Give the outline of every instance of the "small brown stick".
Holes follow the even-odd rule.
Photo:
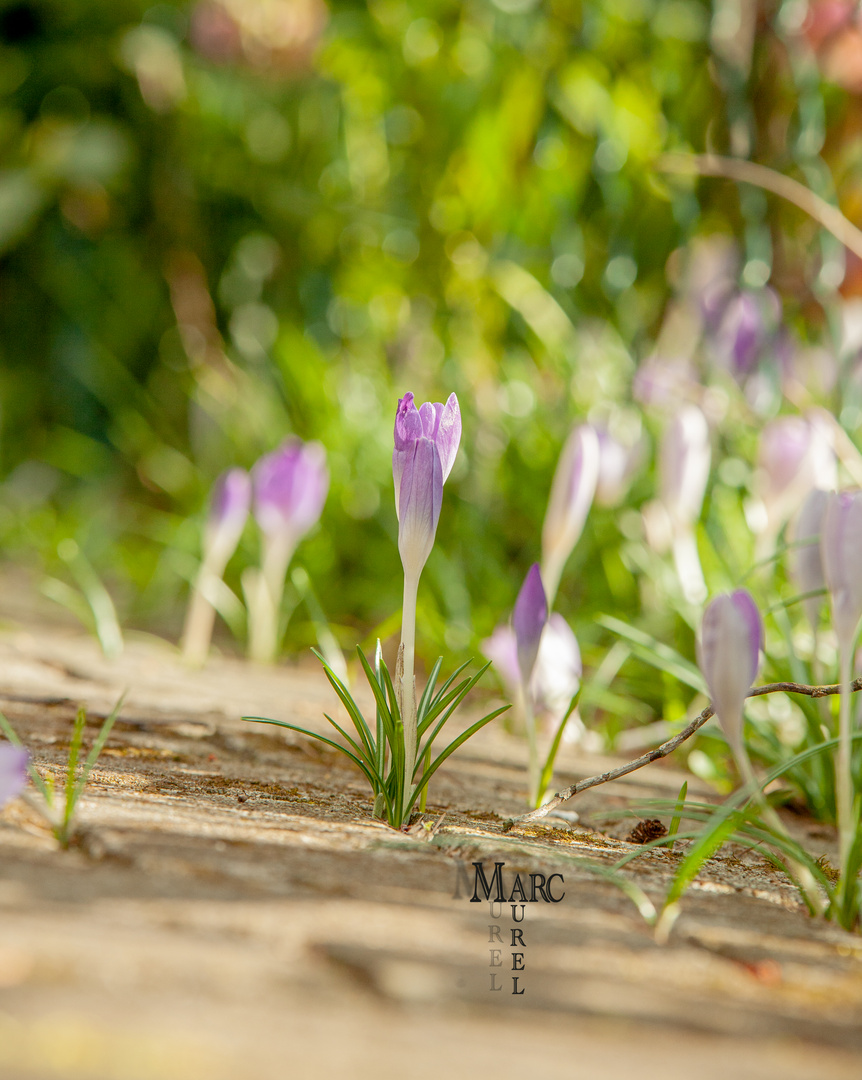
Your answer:
[[[669,153],[659,158],[655,164],[660,171],[682,174],[718,177],[746,183],[770,191],[792,203],[805,212],[855,254],[862,259],[862,232],[837,208],[796,180],[765,166],[742,159],[709,154],[697,155],[682,153]]]
[[[559,792],[550,800],[538,808],[509,822],[503,831],[507,831],[515,825],[525,824],[544,817],[562,803],[588,789],[619,778],[668,755],[706,723],[715,714],[711,703],[680,732],[671,739],[636,759],[609,771],[582,780]],[[790,682],[778,682],[752,688],[746,697],[754,697],[776,692],[796,693],[815,698],[837,695],[841,692],[840,684],[812,686]],[[851,692],[862,690],[862,677],[851,683]]]

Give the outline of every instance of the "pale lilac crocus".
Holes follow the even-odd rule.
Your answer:
[[[837,465],[829,433],[824,424],[815,417],[783,416],[766,423],[760,438],[755,488],[764,509],[764,527],[759,546],[764,556],[771,551],[780,532],[790,517],[796,512],[811,489],[832,490],[837,484]]]
[[[563,569],[582,532],[595,494],[599,471],[599,441],[595,429],[589,425],[581,425],[573,430],[563,448],[552,483],[550,496],[542,531],[542,559],[541,570],[549,607],[553,606]]]
[[[0,746],[0,809],[15,798],[24,787],[26,782],[29,753],[24,749],[4,741]]]
[[[851,686],[853,653],[862,611],[862,491],[847,491],[831,494],[828,498],[822,522],[821,537],[821,554],[824,574],[831,601],[832,621],[838,639],[840,672],[839,741],[836,762],[836,796],[842,882],[842,888],[848,888],[847,867],[855,836],[854,794],[851,761],[852,752],[851,731]]]
[[[461,438],[461,420],[459,402],[453,392],[445,404],[425,402],[417,410],[413,394],[409,392],[398,401],[394,429],[393,476],[399,530],[398,545],[404,571],[404,584],[402,618],[402,638],[396,676],[405,735],[405,790],[413,781],[416,746],[416,701],[414,680],[416,603],[420,576],[434,543],[442,502],[442,488],[452,469]]]
[[[694,527],[700,515],[709,474],[711,458],[708,424],[704,415],[696,406],[689,404],[679,409],[665,430],[660,449],[659,464],[660,498],[670,520],[674,560],[683,594],[689,602],[698,603],[706,597],[706,589],[697,549]]]
[[[528,744],[528,773],[530,805],[535,806],[539,799],[540,772],[536,726],[533,697],[530,691],[530,685],[548,615],[548,606],[539,566],[533,563],[528,572],[517,597],[512,616],[512,628],[515,636],[520,679],[518,701],[524,719]]]
[[[822,605],[822,596],[810,594],[824,590],[826,585],[820,542],[824,516],[829,497],[826,491],[814,487],[809,493],[801,507],[792,528],[792,537],[795,547],[790,560],[791,571],[801,593],[806,595],[804,603],[806,613],[816,638]]]
[[[249,605],[249,650],[252,658],[262,662],[272,662],[277,654],[279,633],[279,616],[287,569],[297,545],[320,517],[328,493],[329,479],[325,451],[321,443],[289,438],[277,449],[259,459],[252,471],[254,500],[253,513],[261,532],[262,554],[260,570],[248,578],[247,598]]]
[[[483,652],[494,664],[523,718],[528,741],[529,762],[528,766],[529,794],[531,806],[537,805],[541,795],[537,732],[538,720],[546,720],[556,726],[565,715],[580,684],[581,660],[576,638],[561,616],[549,613],[539,566],[535,563],[528,572],[515,604],[511,625],[498,627],[492,636],[482,643]]]
[[[787,835],[783,825],[775,811],[764,798],[747,753],[743,736],[744,704],[758,671],[763,640],[763,625],[759,611],[751,595],[745,590],[738,590],[730,594],[720,595],[711,602],[704,613],[697,645],[698,663],[706,682],[715,714],[730,746],[743,779],[750,789],[752,797],[758,801],[760,814],[776,833]],[[788,856],[788,864],[813,910],[822,911],[822,898],[810,870]]]
[[[238,544],[247,520],[251,502],[251,482],[248,474],[243,468],[233,468],[223,473],[217,480],[213,488],[210,509],[203,536],[203,556],[190,599],[182,640],[182,648],[185,659],[194,664],[202,664],[207,657],[214,623],[217,595],[227,565]]]
[[[634,426],[633,437],[625,442],[615,436],[605,427],[595,424],[595,429],[599,443],[599,463],[595,493],[595,504],[604,507],[612,507],[618,505],[623,499],[629,487],[634,474],[643,460],[645,447],[638,420]]]
[[[530,681],[536,661],[543,632],[548,619],[548,606],[538,563],[530,567],[516,601],[513,612],[512,623],[516,641],[518,664],[522,682],[526,685]]]
[[[738,589],[735,593],[719,595],[706,607],[697,644],[698,663],[706,681],[714,711],[745,779],[751,779],[751,768],[745,751],[743,737],[743,706],[757,673],[763,636],[761,617],[753,599],[747,591]]]

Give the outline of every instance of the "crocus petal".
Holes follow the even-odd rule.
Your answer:
[[[837,482],[836,461],[829,434],[821,422],[797,416],[784,416],[771,421],[765,426],[761,435],[758,458],[757,486],[766,511],[767,524],[776,536],[789,517],[796,512],[808,492],[813,488],[829,490],[835,487]]]
[[[742,713],[744,702],[757,673],[762,637],[762,623],[756,604],[747,591],[739,590],[731,594],[719,595],[709,604],[704,614],[697,646],[698,663],[706,681],[715,713],[734,752],[742,746]]]
[[[692,525],[700,514],[709,473],[711,456],[708,425],[703,413],[695,405],[686,405],[678,411],[666,430],[662,442],[659,462],[661,499],[675,525]]]
[[[444,406],[441,406],[435,440],[440,455],[444,483],[450,473],[454,463],[460,443],[462,428],[460,409],[456,395],[452,393]]]
[[[481,643],[482,653],[490,660],[505,686],[507,693],[514,696],[520,681],[520,672],[518,662],[517,642],[513,628],[509,625],[498,625],[489,639],[484,639]]]
[[[859,554],[862,549],[862,491],[832,493],[828,498],[822,522],[821,541],[821,554],[825,578],[831,601],[833,623],[840,642],[844,647],[849,647],[862,614],[862,559]]]
[[[0,744],[0,808],[18,795],[25,785],[27,776],[27,764],[29,760],[29,753],[23,748],[5,742]]]
[[[205,532],[204,545],[206,552],[215,551],[225,559],[229,558],[235,549],[242,534],[250,509],[252,497],[252,484],[248,473],[243,468],[233,468],[223,473],[217,480],[213,488],[210,512]]]
[[[423,437],[416,440],[412,457],[405,464],[398,493],[399,549],[405,573],[419,575],[433,547],[442,501],[443,478],[439,455],[435,445],[430,439]]]
[[[328,492],[329,480],[324,447],[316,442],[303,443],[291,438],[275,451],[261,458],[252,471],[254,490],[254,513],[260,527],[265,534],[288,534],[293,542],[297,542],[319,518]]]
[[[417,411],[412,393],[407,393],[399,402],[396,414],[393,460],[393,477],[396,496],[396,513],[400,522],[401,506],[400,493],[404,471],[408,462],[413,458],[414,448],[418,439],[425,438],[433,443],[440,458],[443,483],[447,479],[457,454],[461,433],[460,409],[455,394],[451,395],[446,404],[425,402]]]
[[[824,516],[829,497],[826,491],[815,488],[811,491],[800,509],[793,528],[793,540],[798,545],[791,558],[792,572],[801,593],[810,593],[824,588],[826,584],[820,542]],[[817,626],[823,597],[811,596],[805,600],[806,613],[813,627]]]
[[[536,713],[546,715],[555,723],[564,715],[579,687],[582,673],[582,661],[577,639],[565,619],[557,613],[552,613],[544,627],[530,686]]]
[[[517,644],[518,662],[524,686],[529,683],[535,664],[543,631],[548,618],[548,610],[546,597],[538,564],[533,564],[528,572],[517,598],[514,608],[512,622]]]
[[[553,481],[542,533],[542,564],[549,597],[553,601],[564,565],[581,534],[595,493],[599,467],[599,442],[595,431],[590,425],[582,425],[572,431],[561,453]]]

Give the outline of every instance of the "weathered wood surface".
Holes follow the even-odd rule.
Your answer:
[[[445,765],[432,789],[429,812],[447,816],[430,841],[399,834],[372,820],[364,781],[338,756],[280,729],[242,724],[243,712],[286,718],[324,730],[321,713],[335,704],[325,681],[314,667],[261,671],[234,660],[215,660],[202,672],[187,671],[166,646],[141,638],[114,664],[103,660],[91,640],[65,631],[16,631],[0,637],[0,705],[44,767],[64,763],[75,704],[85,701],[94,725],[127,687],[127,701],[82,804],[80,843],[61,852],[31,810],[16,801],[0,814],[0,1077],[120,1080],[322,1077],[554,1076],[847,1079],[862,1076],[862,939],[808,918],[788,884],[757,855],[724,854],[711,862],[690,892],[668,942],[662,946],[624,893],[584,869],[581,858],[609,862],[631,847],[622,840],[632,821],[599,834],[586,826],[596,813],[644,798],[675,795],[682,778],[670,761],[589,793],[576,803],[582,822],[501,835],[502,820],[523,809],[525,749],[519,740],[487,729]],[[492,921],[488,904],[453,898],[458,868],[478,860],[516,872],[564,875],[564,901],[526,905],[521,996],[511,994],[511,911]],[[657,903],[666,889],[676,856],[654,851],[632,864],[629,874]],[[562,782],[599,770],[604,762],[563,756]],[[489,924],[501,926],[503,968],[490,968]],[[812,842],[829,851],[832,838],[813,829]],[[495,969],[503,992],[489,990]]]

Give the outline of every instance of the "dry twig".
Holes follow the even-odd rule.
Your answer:
[[[588,789],[614,780],[667,756],[705,724],[715,714],[711,703],[680,732],[671,739],[636,759],[609,771],[582,780],[559,792],[545,804],[507,824],[506,831],[515,825],[526,824],[544,817],[561,804]],[[796,693],[815,698],[837,695],[841,692],[840,684],[812,686],[790,682],[778,682],[752,688],[747,696],[754,697],[776,692]],[[862,677],[851,683],[851,692],[862,690]]]

